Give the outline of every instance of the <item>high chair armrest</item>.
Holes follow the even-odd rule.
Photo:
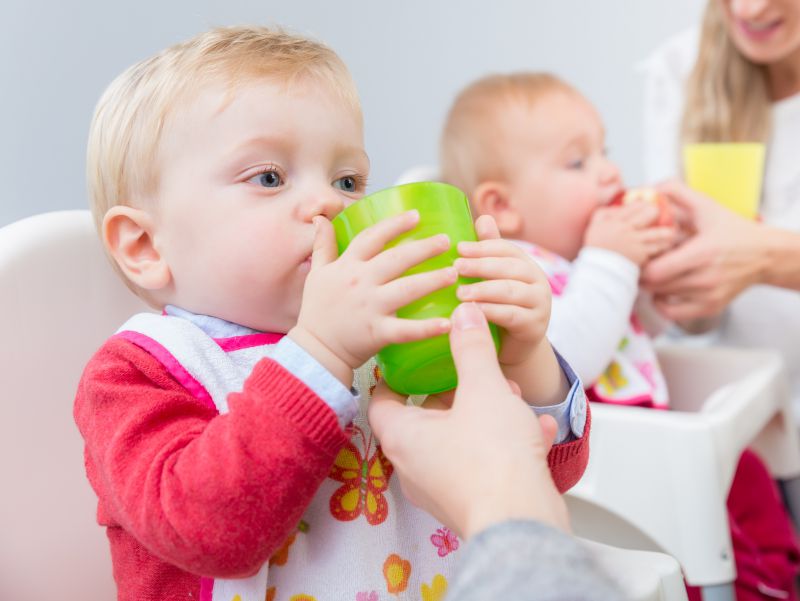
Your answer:
[[[663,553],[633,550],[610,546],[590,540],[581,539],[581,543],[585,546],[597,563],[610,578],[619,585],[626,599],[633,601],[686,601],[687,595],[680,567],[675,559]]]

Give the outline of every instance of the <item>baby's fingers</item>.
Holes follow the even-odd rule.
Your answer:
[[[638,229],[647,227],[654,223],[658,218],[660,210],[655,204],[647,202],[634,202],[619,208],[619,217],[625,222]]]
[[[382,283],[396,279],[408,270],[431,258],[450,250],[450,241],[447,235],[440,234],[424,239],[409,241],[386,250],[380,253],[369,262],[370,269],[374,269],[377,276],[377,280]]]
[[[458,275],[454,267],[447,267],[442,269],[401,277],[381,286],[378,292],[381,304],[388,312],[394,312],[406,305],[421,298],[426,295],[455,283]]]
[[[525,258],[493,257],[467,258],[460,257],[453,263],[461,276],[488,279],[509,279],[531,284],[537,281],[538,269],[533,262]]]
[[[448,333],[451,325],[449,319],[441,318],[435,318],[420,320],[389,317],[382,320],[376,327],[376,333],[382,345],[397,344],[429,338]]]
[[[512,242],[501,239],[488,239],[477,242],[465,241],[458,243],[457,250],[462,257],[472,258],[487,257],[512,257],[531,260],[521,248]]]
[[[419,213],[415,210],[383,220],[357,234],[343,255],[366,261],[380,253],[389,242],[402,234],[411,230],[419,223]]]
[[[313,244],[311,262],[314,269],[335,261],[338,255],[335,236],[332,224],[325,217],[318,216],[313,221],[315,228],[315,236]]]
[[[476,230],[479,240],[499,239],[501,236],[499,229],[493,217],[489,215],[482,215],[476,220],[475,225]]]
[[[537,311],[512,305],[495,303],[483,303],[478,303],[478,305],[488,321],[510,332],[519,332],[530,329],[535,328],[539,322],[537,318]]]
[[[649,228],[641,232],[640,237],[646,248],[648,253],[648,257],[652,257],[661,253],[673,247],[677,242],[679,233],[674,227],[658,227],[656,228]]]
[[[457,293],[459,300],[486,303],[506,304],[529,308],[535,308],[539,299],[535,285],[528,284],[514,280],[486,280],[476,283],[459,286]]]

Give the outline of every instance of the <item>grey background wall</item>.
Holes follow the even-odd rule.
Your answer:
[[[281,25],[320,38],[336,49],[350,66],[360,90],[365,111],[367,144],[373,167],[370,189],[388,186],[406,167],[436,161],[438,131],[452,95],[469,81],[488,72],[526,69],[554,71],[574,84],[594,101],[606,120],[611,156],[618,161],[629,183],[640,182],[641,83],[634,67],[668,36],[696,23],[704,0],[496,0],[490,3],[471,0],[337,0],[285,0],[281,3],[262,0],[140,0],[124,3],[106,0],[57,1],[2,0],[0,11],[3,27],[0,50],[0,225],[43,211],[85,207],[84,160],[86,134],[94,104],[107,83],[126,66],[210,26],[252,22]]]

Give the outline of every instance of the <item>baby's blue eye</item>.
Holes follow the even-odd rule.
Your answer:
[[[584,168],[585,164],[585,160],[582,158],[578,159],[576,159],[569,162],[567,166],[570,169],[579,170]]]
[[[336,188],[346,192],[357,192],[357,182],[354,176],[345,176],[334,181],[332,185]]]
[[[274,170],[269,170],[263,172],[252,178],[250,181],[267,188],[273,188],[278,187],[283,183],[280,174]]]

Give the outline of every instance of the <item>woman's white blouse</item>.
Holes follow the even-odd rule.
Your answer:
[[[698,31],[690,30],[671,38],[640,66],[644,76],[644,170],[646,181],[652,183],[669,178],[681,177],[679,133],[684,100],[684,87],[695,60],[698,42]],[[790,375],[796,419],[800,422],[800,292],[764,286],[754,286],[733,300],[713,340],[717,344],[750,347],[774,348],[783,354]],[[766,165],[760,214],[765,223],[800,233],[800,93],[773,104],[773,132],[768,144]]]

